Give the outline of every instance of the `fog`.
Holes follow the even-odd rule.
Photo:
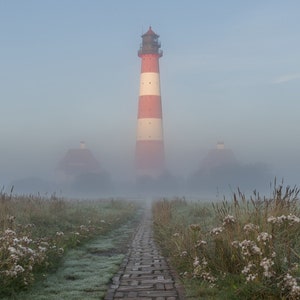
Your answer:
[[[271,195],[271,190],[270,186],[273,182],[275,177],[289,185],[294,185],[298,183],[297,168],[293,169],[286,167],[280,171],[276,170],[275,165],[261,161],[242,160],[243,156],[232,149],[226,148],[216,151],[216,144],[210,149],[199,149],[199,151],[191,151],[172,156],[168,154],[168,150],[166,146],[167,166],[165,172],[156,178],[148,177],[136,177],[134,166],[134,147],[127,151],[127,157],[123,157],[126,151],[119,154],[116,152],[114,156],[100,156],[96,149],[88,148],[100,163],[100,169],[97,173],[86,171],[76,174],[69,180],[62,179],[59,164],[68,153],[68,149],[62,154],[58,150],[56,156],[50,156],[37,155],[30,160],[28,156],[13,168],[9,168],[10,172],[2,175],[6,192],[12,188],[15,193],[50,195],[54,193],[61,196],[81,198],[116,197],[148,198],[153,197],[187,197],[201,199],[221,199],[225,196],[230,197],[238,188],[243,192],[250,194],[255,190],[264,195]],[[211,154],[217,151],[231,151],[234,159],[225,158],[219,153]],[[80,149],[78,144],[70,149]]]
[[[0,63],[0,97],[1,107],[0,130],[0,184],[8,192],[13,185],[16,193],[58,194],[73,197],[127,197],[185,196],[211,199],[229,195],[238,187],[250,194],[254,189],[269,194],[270,184],[276,178],[291,186],[300,184],[299,96],[300,92],[299,14],[300,4],[293,1],[273,3],[257,1],[246,3],[228,1],[217,4],[195,1],[174,3],[171,10],[168,3],[153,0],[151,7],[144,1],[117,2],[95,2],[67,1],[62,4],[34,0],[27,2],[4,2],[0,4],[0,46],[2,59]],[[160,72],[166,166],[164,173],[157,178],[136,178],[134,165],[140,68],[140,59],[137,55],[142,35],[150,25],[159,34],[164,54],[160,61]],[[59,173],[59,164],[69,150],[78,148],[83,140],[101,167],[96,173],[85,171],[66,181]],[[224,141],[225,149],[231,150],[235,158],[234,163],[225,161],[219,165],[203,169],[203,162],[220,141]]]

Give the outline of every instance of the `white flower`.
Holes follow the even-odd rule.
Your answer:
[[[250,272],[252,267],[255,267],[255,265],[250,261],[247,266],[245,266],[241,272],[242,274],[246,275]]]
[[[300,293],[300,287],[299,287],[296,279],[288,273],[284,276],[283,281],[283,285],[282,289],[283,291],[286,290],[288,291],[290,296],[296,299],[299,299]]]
[[[272,216],[270,217],[268,217],[267,222],[274,224],[275,224],[277,220],[278,219]]]
[[[18,265],[17,264],[14,268],[14,271],[18,274],[19,273],[23,273],[25,270],[22,266]]]
[[[217,228],[214,228],[209,232],[213,235],[218,235],[225,229],[222,227],[215,227]]]
[[[44,252],[46,252],[47,248],[46,247],[42,247],[40,246],[38,247],[39,251],[43,253]]]
[[[196,246],[196,247],[200,247],[207,244],[207,242],[203,240],[198,240]]]
[[[5,235],[11,236],[15,236],[16,234],[16,232],[10,229],[6,229],[8,230],[5,230],[4,234],[5,232]]]
[[[272,235],[271,235],[266,232],[262,232],[258,234],[257,239],[258,242],[263,242],[263,243],[265,246],[267,241],[268,242],[272,239]]]
[[[187,251],[181,251],[183,252],[179,255],[182,257],[184,257],[188,255]]]
[[[63,248],[59,248],[58,250],[58,254],[61,255],[64,253],[64,249]]]
[[[32,239],[30,239],[26,236],[23,236],[21,240],[20,241],[25,243],[28,244],[32,242]]]
[[[257,273],[253,273],[255,274],[250,274],[246,277],[246,281],[249,282],[250,281],[254,281],[257,276]]]
[[[196,267],[198,266],[200,262],[199,263],[199,258],[196,256],[194,259],[193,266]]]
[[[244,256],[250,256],[255,254],[256,255],[262,255],[261,249],[255,244],[256,243],[250,240],[245,240],[239,243],[239,247],[241,248],[241,251]]]
[[[294,215],[289,214],[287,217],[287,220],[292,222],[293,223],[300,223],[300,218]]]
[[[279,225],[286,221],[287,221],[292,225],[296,223],[300,223],[300,218],[294,215],[290,214],[286,216],[284,215],[278,217],[274,217],[272,216],[267,219],[267,221],[273,224],[279,224]]]
[[[9,246],[11,247],[8,247],[9,252],[12,254],[18,253],[17,252],[16,248]]]
[[[272,277],[273,276],[273,272],[270,270],[271,268],[274,264],[274,262],[272,260],[265,257],[265,259],[264,257],[260,263],[260,266],[263,267],[264,270],[263,275],[268,278]]]
[[[243,230],[247,233],[249,233],[253,231],[257,231],[259,228],[260,227],[252,223],[247,223],[249,224],[245,224],[243,228]]]
[[[236,222],[235,218],[231,215],[227,215],[223,220],[223,226],[224,226],[236,223]]]

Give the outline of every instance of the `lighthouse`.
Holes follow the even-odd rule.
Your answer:
[[[140,83],[138,107],[137,124],[136,155],[135,159],[136,163],[137,176],[148,176],[156,178],[164,172],[164,148],[163,133],[162,110],[160,84],[159,59],[162,55],[161,45],[158,39],[160,37],[149,27],[148,31],[142,35],[142,42],[138,54],[141,59],[141,66]]]

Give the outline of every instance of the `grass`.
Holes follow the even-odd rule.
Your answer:
[[[274,189],[271,198],[262,197],[256,192],[248,199],[238,190],[231,201],[224,200],[218,203],[192,203],[182,199],[164,200],[156,202],[153,206],[155,237],[161,246],[165,255],[169,257],[171,263],[177,270],[185,284],[188,298],[195,299],[300,299],[300,293],[299,277],[300,273],[299,265],[300,253],[300,217],[298,199],[299,189],[277,185],[275,180]]]
[[[98,237],[80,247],[70,250],[63,259],[60,267],[53,273],[48,274],[43,281],[37,282],[30,291],[19,293],[16,299],[28,300],[57,299],[103,299],[107,290],[107,286],[111,278],[118,270],[121,263],[124,258],[127,247],[126,247],[128,239],[130,238],[134,231],[135,220],[133,219],[114,230],[107,235]]]
[[[108,200],[89,200],[79,201],[62,199],[55,196],[48,198],[37,196],[20,196],[2,193],[0,195],[0,297],[11,297],[18,294],[23,290],[28,290],[35,282],[39,281],[49,273],[56,271],[63,260],[74,249],[80,249],[91,255],[90,260],[98,251],[102,251],[99,245],[103,242],[103,238],[116,229],[134,219],[138,208],[135,203],[112,199]],[[98,243],[96,249],[92,243],[86,251],[81,247],[98,239]],[[119,263],[121,258],[116,255],[116,259],[111,265]]]

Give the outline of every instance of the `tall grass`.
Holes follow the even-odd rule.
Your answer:
[[[262,197],[256,192],[248,199],[239,189],[230,202],[225,200],[216,204],[190,203],[183,199],[167,200],[156,202],[153,207],[156,238],[188,286],[187,293],[196,298],[204,297],[214,299],[300,299],[299,275],[300,243],[300,224],[298,199],[299,189],[275,184],[271,198]]]
[[[89,200],[79,201],[62,199],[54,195],[48,198],[37,196],[19,196],[0,192],[0,297],[10,295],[27,288],[38,278],[45,273],[55,269],[63,256],[67,251],[92,239],[96,236],[103,235],[123,223],[135,213],[137,206],[133,203],[116,200]]]

